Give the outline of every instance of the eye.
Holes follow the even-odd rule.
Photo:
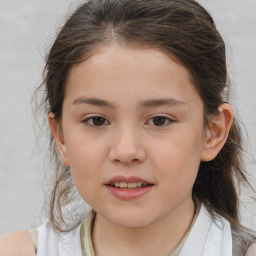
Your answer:
[[[158,126],[166,126],[175,121],[165,116],[156,116],[152,118],[147,122],[151,125]]]
[[[108,125],[109,123],[104,117],[100,116],[93,116],[89,117],[84,120],[83,119],[83,123],[84,123],[89,126],[99,126]]]

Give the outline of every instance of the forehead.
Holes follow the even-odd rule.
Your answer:
[[[190,101],[192,97],[199,96],[193,84],[189,71],[174,58],[157,49],[149,48],[136,48],[119,46],[117,43],[101,48],[95,53],[84,61],[75,65],[71,68],[67,83],[65,98],[73,98],[83,96],[110,98],[120,99],[121,101],[129,96],[133,99],[160,97],[174,96],[179,100],[185,99]]]

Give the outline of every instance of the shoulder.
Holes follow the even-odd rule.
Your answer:
[[[256,240],[249,248],[247,252],[246,256],[256,256]]]
[[[256,235],[255,231],[241,225],[231,225],[232,234],[233,246],[233,254],[236,255],[256,256]]]
[[[27,231],[20,231],[13,233],[0,237],[0,255],[7,256],[34,256],[34,249],[32,239],[29,232]]]

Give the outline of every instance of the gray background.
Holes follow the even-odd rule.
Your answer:
[[[0,136],[0,235],[9,232],[19,229],[25,229],[37,225],[43,220],[44,216],[41,210],[44,202],[43,186],[45,165],[46,161],[44,157],[46,147],[41,133],[40,140],[41,148],[36,146],[38,127],[34,128],[31,100],[33,90],[41,83],[41,74],[43,67],[43,58],[56,33],[57,28],[61,25],[68,10],[73,9],[79,1],[55,0],[12,0],[6,1],[0,0]],[[200,0],[199,2],[205,6],[213,16],[227,44],[228,64],[233,85],[235,89],[235,99],[232,103],[240,118],[247,128],[248,136],[248,150],[252,156],[256,157],[256,83],[256,0]],[[243,208],[242,213],[242,220],[245,225],[256,229],[256,203],[249,199],[249,192],[245,191],[242,195]],[[246,155],[247,168],[252,175],[256,170],[256,164],[248,154]],[[250,181],[254,181],[253,176]]]

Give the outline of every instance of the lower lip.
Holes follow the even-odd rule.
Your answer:
[[[105,185],[108,190],[117,198],[123,200],[132,200],[138,198],[142,196],[148,192],[152,189],[153,185],[148,185],[144,187],[135,188],[131,189],[127,188],[118,188],[113,186],[107,185]]]

